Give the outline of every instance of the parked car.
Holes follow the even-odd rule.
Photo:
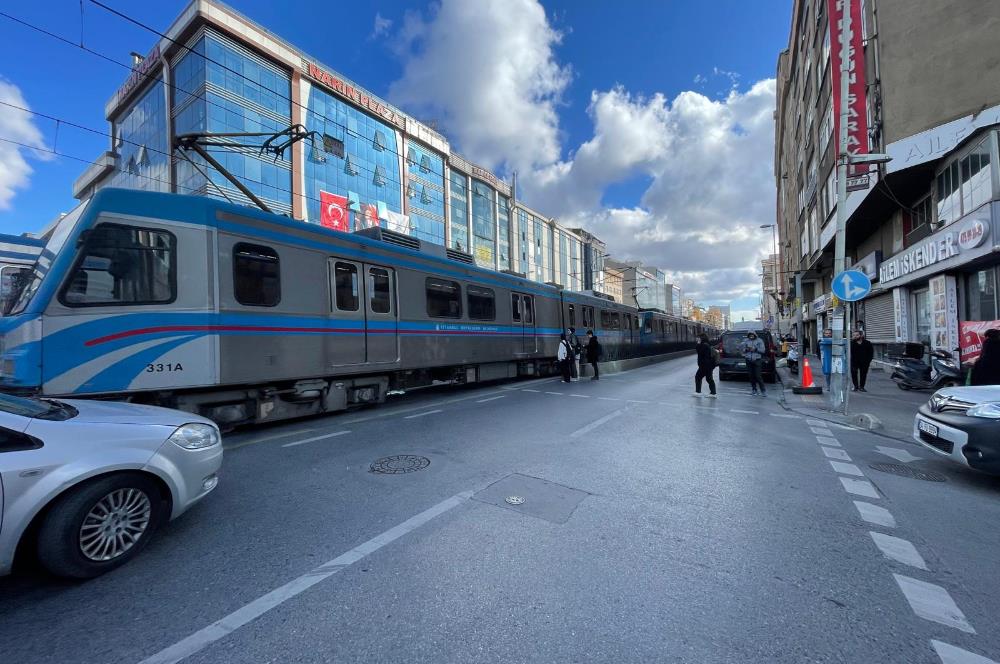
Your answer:
[[[219,429],[208,419],[175,410],[122,402],[38,399],[0,394],[0,576],[10,572],[15,555],[25,547],[52,573],[64,577],[91,578],[115,568],[140,553],[162,523],[180,515],[216,487],[223,454]]]
[[[742,343],[747,337],[750,331],[727,331],[722,334],[718,343],[718,348],[720,356],[719,367],[719,380],[728,380],[735,376],[748,376],[748,370],[740,348]],[[776,356],[777,350],[774,338],[768,330],[755,330],[756,335],[763,340],[767,351],[763,360],[762,374],[765,381],[772,383],[776,381]]]
[[[991,473],[1000,473],[1000,386],[967,386],[943,388],[935,392],[927,403],[921,406],[915,417],[913,435],[917,441],[930,450],[964,466]]]

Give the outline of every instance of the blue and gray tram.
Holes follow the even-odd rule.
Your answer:
[[[381,229],[344,233],[204,197],[105,188],[67,215],[53,228],[29,275],[0,320],[0,385],[4,390],[55,397],[128,399],[196,412],[227,426],[286,419],[384,401],[390,392],[449,382],[462,383],[553,373],[559,335],[567,326],[595,330],[610,360],[694,348],[697,330],[692,322],[476,267],[469,255]]]

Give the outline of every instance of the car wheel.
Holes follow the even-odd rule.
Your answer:
[[[164,517],[164,507],[159,489],[152,480],[141,475],[122,473],[98,479],[75,488],[57,499],[42,522],[37,539],[38,558],[46,569],[55,575],[83,579],[95,577],[120,566],[136,555],[145,547]]]

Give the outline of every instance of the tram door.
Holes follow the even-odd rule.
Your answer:
[[[366,312],[366,334],[367,362],[372,363],[396,362],[399,358],[398,345],[398,314],[394,270],[386,267],[365,264],[367,305]]]
[[[520,347],[515,350],[522,354],[533,354],[537,351],[536,340],[535,315],[534,300],[532,296],[512,292],[512,322],[515,329],[519,327],[521,331]]]

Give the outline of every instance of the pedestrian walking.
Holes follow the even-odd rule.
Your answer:
[[[708,336],[703,333],[699,335],[699,342],[696,348],[697,352],[697,370],[695,376],[695,396],[701,396],[702,379],[707,379],[707,383],[710,391],[709,397],[714,399],[717,395],[716,384],[713,377],[714,370],[717,363],[716,358],[709,343]]]
[[[832,329],[828,328],[823,330],[823,336],[820,340],[819,345],[819,352],[821,360],[821,365],[827,390],[831,385],[832,363],[832,338],[833,334]]]
[[[751,331],[743,341],[741,347],[742,353],[747,365],[752,395],[758,395],[758,385],[760,396],[766,397],[766,389],[762,377],[762,367],[764,354],[766,350],[763,340],[757,337],[756,333]]]
[[[561,334],[560,342],[557,353],[557,359],[562,375],[562,381],[567,383],[571,382],[571,369],[570,369],[572,354],[572,350],[567,339],[566,334]]]
[[[576,333],[575,327],[568,327],[567,339],[572,350],[570,359],[571,363],[571,380],[575,382],[579,380],[579,363],[582,347]]]
[[[863,331],[855,331],[852,339],[850,361],[852,384],[853,382],[853,391],[867,392],[865,387],[868,371],[874,355],[873,345],[866,339]]]
[[[586,354],[586,359],[593,369],[593,375],[590,380],[599,380],[599,371],[598,364],[601,354],[601,346],[597,338],[594,334],[593,330],[587,330],[587,342],[585,350]]]
[[[990,329],[985,333],[980,356],[972,367],[970,381],[970,385],[993,385],[1000,384],[1000,329]]]

